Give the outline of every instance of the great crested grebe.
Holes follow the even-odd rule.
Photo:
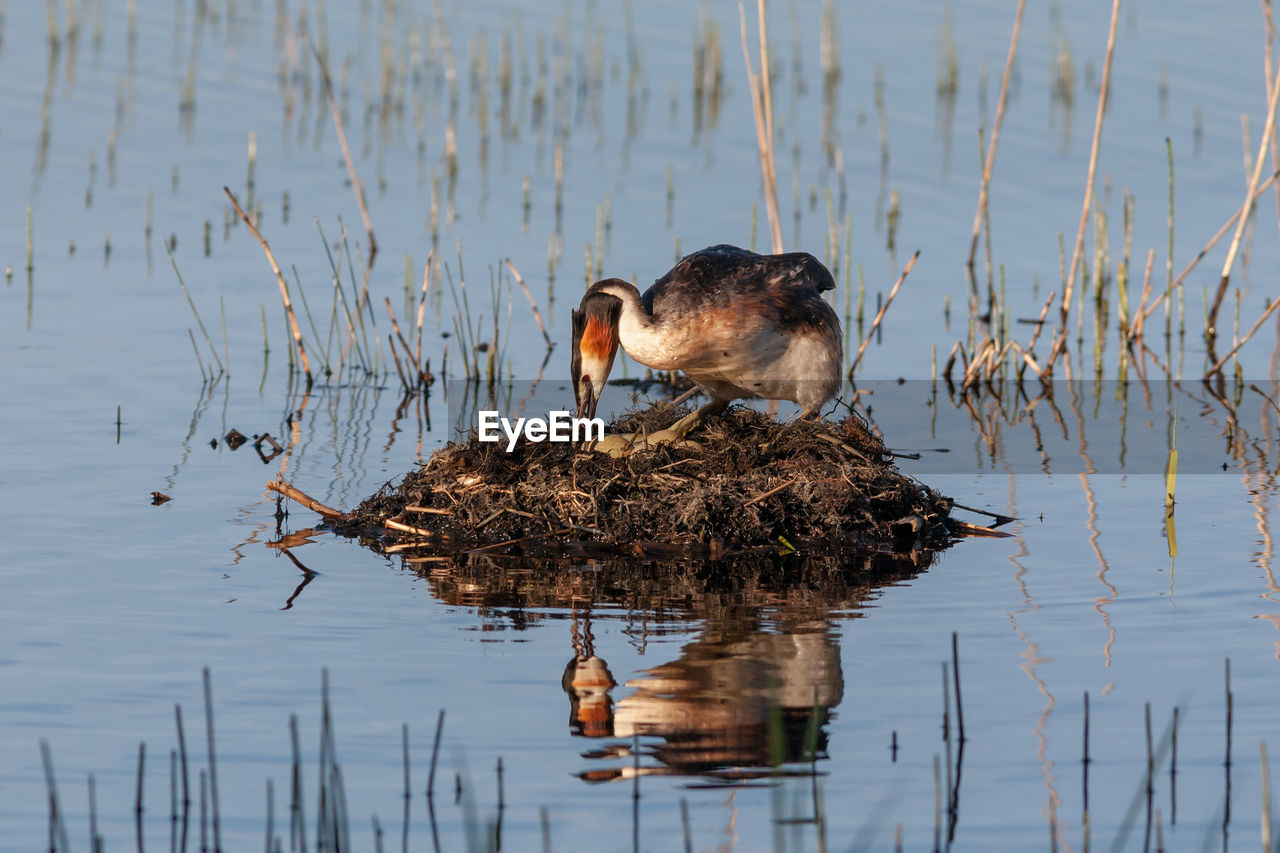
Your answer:
[[[593,417],[620,343],[631,359],[657,370],[681,370],[710,398],[710,402],[675,423],[660,440],[680,439],[707,416],[722,412],[732,400],[742,398],[786,399],[801,405],[805,415],[815,414],[840,388],[843,344],[839,318],[820,293],[834,289],[832,274],[808,252],[762,255],[730,245],[717,245],[686,255],[641,296],[636,287],[615,277],[594,283],[572,315],[572,373],[578,417]]]

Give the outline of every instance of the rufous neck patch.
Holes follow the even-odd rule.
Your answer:
[[[616,332],[605,322],[594,316],[590,316],[587,320],[580,343],[582,353],[597,360],[607,360],[612,354],[616,346]]]

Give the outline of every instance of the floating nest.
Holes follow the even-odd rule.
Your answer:
[[[897,470],[885,445],[856,414],[839,421],[796,421],[785,425],[751,408],[737,407],[710,419],[692,433],[693,442],[661,444],[618,459],[568,443],[520,443],[509,453],[504,442],[480,442],[474,434],[467,441],[449,444],[397,482],[390,482],[348,514],[328,509],[331,528],[386,550],[418,549],[441,554],[508,554],[526,556],[637,556],[650,559],[717,558],[734,555],[800,552],[806,555],[938,551],[962,536],[986,530],[951,518],[953,502]],[[607,430],[645,435],[668,426],[687,410],[660,404],[621,416]],[[271,484],[277,491],[297,491],[281,484]]]

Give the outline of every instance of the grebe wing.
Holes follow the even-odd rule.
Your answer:
[[[802,290],[815,294],[834,289],[835,284],[830,272],[817,258],[806,252],[764,255],[727,244],[718,244],[687,255],[643,294],[642,299],[646,311],[655,316],[667,311],[685,312],[702,310],[746,298],[764,299],[769,292],[781,290],[784,299],[787,291]]]

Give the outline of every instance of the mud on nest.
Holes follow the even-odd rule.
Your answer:
[[[397,483],[390,483],[331,525],[338,531],[387,545],[412,541],[447,552],[499,549],[534,554],[614,548],[643,556],[703,556],[769,549],[831,551],[945,547],[957,534],[949,516],[953,503],[899,472],[884,444],[856,414],[837,421],[797,421],[782,426],[773,417],[745,407],[711,418],[690,435],[697,446],[661,445],[617,459],[567,443],[520,443],[509,453],[505,443],[480,443],[474,433],[467,441],[447,445]],[[622,415],[607,431],[651,433],[669,425],[685,411],[662,404]]]

